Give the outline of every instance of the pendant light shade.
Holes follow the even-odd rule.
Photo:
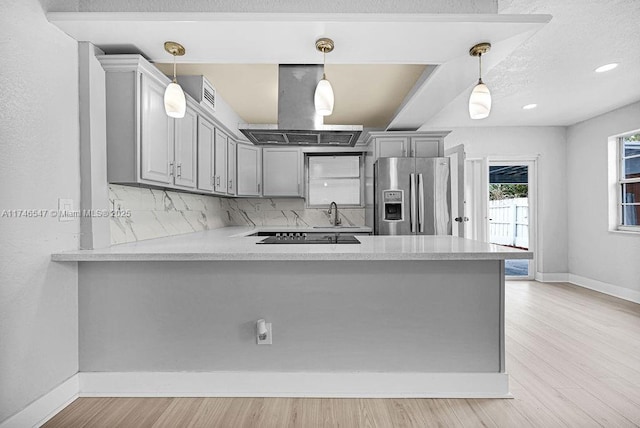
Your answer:
[[[181,87],[177,82],[176,75],[176,56],[181,56],[185,54],[185,50],[183,46],[175,42],[167,41],[164,44],[164,49],[174,57],[173,78],[172,82],[167,87],[164,94],[164,101],[165,111],[168,116],[174,118],[182,118],[185,116],[186,108],[186,101],[184,93]]]
[[[172,82],[167,87],[164,94],[164,104],[166,113],[169,117],[178,118],[182,118],[185,116],[186,108],[186,101],[184,93],[180,85],[176,83]]]
[[[472,91],[469,100],[469,114],[471,119],[483,119],[489,116],[491,109],[492,101],[489,89],[482,80],[482,55],[489,51],[492,46],[488,43],[481,43],[472,47],[469,52],[470,56],[478,57],[479,61],[479,79],[477,84]]]
[[[326,64],[326,53],[331,52],[334,48],[334,41],[328,38],[321,38],[316,41],[316,49],[323,53],[323,78],[318,82],[314,96],[314,102],[316,113],[322,116],[328,116],[332,114],[334,105],[334,92],[331,83],[326,78],[324,71]]]
[[[491,95],[487,86],[480,80],[478,84],[474,88],[469,99],[469,112],[471,119],[483,119],[488,117],[491,109]]]
[[[334,95],[332,87],[330,82],[324,78],[320,80],[316,88],[314,98],[315,109],[317,113],[323,116],[327,116],[332,114],[333,109],[334,105]]]

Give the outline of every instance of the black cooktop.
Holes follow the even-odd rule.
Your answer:
[[[360,241],[354,235],[346,235],[331,233],[292,233],[290,234],[283,234],[275,236],[270,236],[257,243],[259,244],[360,244]]]

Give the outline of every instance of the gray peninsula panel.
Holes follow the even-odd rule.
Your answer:
[[[207,262],[85,262],[79,264],[80,350],[80,372],[278,371],[287,372],[390,372],[495,373],[503,371],[501,353],[503,288],[501,261],[391,261]],[[255,323],[260,317],[273,324],[273,346],[256,346]]]

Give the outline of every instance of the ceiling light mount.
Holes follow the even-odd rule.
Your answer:
[[[333,40],[329,38],[321,38],[317,40],[316,39],[315,47],[316,45],[316,49],[324,54],[329,53],[333,51],[335,45]]]
[[[491,47],[491,44],[486,42],[485,42],[474,45],[469,51],[469,55],[476,57],[483,55],[490,51]]]
[[[167,52],[175,57],[176,56],[181,56],[185,55],[186,50],[185,49],[181,44],[176,42],[170,41],[166,41],[164,44],[164,48]]]

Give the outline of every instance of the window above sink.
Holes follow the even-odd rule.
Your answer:
[[[364,189],[363,154],[339,154],[325,155],[307,154],[305,158],[306,188],[306,207],[311,208],[326,208],[334,200],[340,208],[362,208],[364,204],[363,189]]]

